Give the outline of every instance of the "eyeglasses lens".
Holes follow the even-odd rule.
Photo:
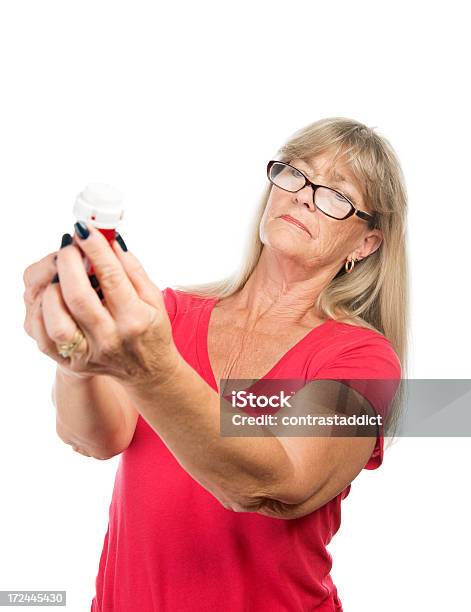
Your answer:
[[[342,219],[350,212],[351,208],[350,203],[339,193],[326,187],[318,187],[315,192],[315,206],[328,215],[338,219]],[[269,177],[270,181],[278,187],[289,192],[297,192],[305,185],[305,179],[303,174],[291,166],[276,161],[270,168]]]

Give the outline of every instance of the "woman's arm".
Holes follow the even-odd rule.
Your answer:
[[[359,438],[352,441],[346,438],[231,438],[220,435],[220,397],[181,356],[173,340],[172,328],[161,291],[153,284],[133,253],[122,251],[115,242],[111,248],[102,234],[91,225],[85,234],[83,224],[77,237],[78,247],[72,245],[58,252],[57,268],[61,283],[61,294],[72,320],[84,332],[84,338],[67,363],[67,369],[81,375],[108,375],[123,386],[136,409],[161,438],[187,472],[227,507],[236,511],[270,513],[273,500],[283,505],[284,518],[293,518],[293,510],[304,504],[302,512],[306,514],[316,507],[306,508],[306,502],[316,496],[315,504],[322,505],[348,485],[365,464],[372,449],[373,439]],[[79,248],[92,263],[105,299],[105,309],[91,286],[86,274]],[[53,291],[46,289],[43,298],[44,318],[54,323]],[[59,334],[53,328],[51,336],[53,342],[60,342]]]
[[[58,366],[52,392],[52,398],[56,408],[56,431],[60,438],[77,452],[98,459],[108,459],[123,451],[130,443],[134,434],[138,415],[126,392],[118,382],[108,376],[102,375],[86,378],[81,378],[68,374]]]
[[[132,400],[143,417],[162,439],[185,470],[220,501],[224,507],[236,511],[254,512],[280,518],[296,518],[316,510],[345,489],[365,465],[374,447],[376,437],[267,437],[260,427],[260,437],[229,437],[220,435],[220,397],[187,362],[181,359],[173,373],[165,382],[140,384],[124,383]],[[229,403],[222,399],[222,409],[234,412]]]

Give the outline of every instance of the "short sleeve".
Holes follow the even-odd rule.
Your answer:
[[[401,366],[400,361],[390,342],[383,336],[376,331],[359,328],[340,349],[334,350],[332,356],[316,371],[315,379],[328,379],[343,380],[367,399],[377,415],[381,415],[384,421],[400,383],[401,375]],[[383,459],[384,445],[384,425],[379,427],[376,443],[371,456],[363,469],[377,469],[381,464]]]

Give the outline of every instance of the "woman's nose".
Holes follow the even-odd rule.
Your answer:
[[[307,185],[295,194],[297,203],[303,205],[308,206],[311,211],[315,211],[316,207],[314,201],[314,193],[312,187]]]

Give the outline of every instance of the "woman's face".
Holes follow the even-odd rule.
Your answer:
[[[265,246],[296,261],[298,265],[309,268],[332,268],[333,277],[348,258],[363,259],[379,247],[382,236],[381,230],[369,230],[367,222],[354,215],[344,220],[333,219],[314,207],[312,187],[307,186],[296,193],[287,192],[273,185],[260,225],[260,239]],[[371,213],[364,203],[359,186],[345,166],[338,164],[332,169],[329,155],[322,154],[305,161],[301,159],[292,159],[289,163],[301,171],[315,183],[334,188],[349,196],[359,209]],[[307,231],[282,218],[283,215],[288,215],[304,225]],[[340,180],[339,175],[344,177],[345,182]]]

